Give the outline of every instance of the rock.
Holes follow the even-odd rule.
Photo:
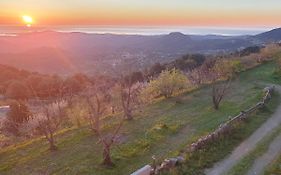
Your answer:
[[[152,168],[150,165],[147,165],[142,168],[138,170],[131,174],[132,175],[150,175],[153,169]]]
[[[176,157],[176,158],[178,162],[179,163],[183,163],[185,160],[185,158],[181,156],[180,156]]]
[[[160,171],[165,169],[166,170],[167,170],[169,166],[169,163],[166,158],[161,164],[160,169]]]
[[[196,145],[194,144],[192,144],[189,150],[189,152],[193,152],[196,151]]]
[[[163,161],[160,167],[162,171],[164,169],[167,170],[168,170],[176,165],[177,161],[177,159],[165,159],[164,162]]]
[[[176,158],[170,158],[169,160],[171,165],[174,166],[176,166],[178,162],[178,159]]]
[[[266,87],[262,90],[266,93],[267,92],[269,92],[271,91],[271,87]]]

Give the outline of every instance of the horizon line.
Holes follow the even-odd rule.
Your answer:
[[[68,33],[74,33],[97,34],[102,34],[125,35],[141,35],[145,36],[158,35],[164,35],[172,33],[181,33],[185,35],[208,35],[231,36],[239,36],[254,35],[272,30],[279,28],[273,27],[265,27],[261,28],[253,27],[254,28],[246,27],[245,28],[239,27],[225,27],[211,26],[213,27],[205,26],[172,26],[169,28],[163,29],[162,26],[130,26],[108,25],[83,25],[75,26],[77,25],[72,25],[40,26],[42,27],[37,26],[29,27],[17,25],[0,25],[0,26],[5,27],[9,29],[4,29],[0,30],[0,36],[9,36],[9,34],[13,34],[43,32],[51,31],[55,32]],[[7,31],[12,30],[9,32]]]

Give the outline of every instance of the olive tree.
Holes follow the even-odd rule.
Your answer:
[[[90,128],[95,135],[99,138],[99,143],[102,145],[103,149],[103,160],[102,164],[108,166],[112,166],[114,165],[111,158],[111,149],[115,142],[120,130],[122,126],[123,120],[122,120],[117,124],[115,129],[111,129],[105,133],[103,132],[102,123],[104,121],[103,118],[108,110],[109,108],[107,107],[111,106],[112,98],[111,88],[105,85],[99,84],[101,83],[95,83],[97,84],[91,86],[86,89],[84,95],[83,93],[88,110],[88,114],[87,118],[89,122]]]
[[[16,136],[20,136],[22,134],[20,131],[25,125],[25,124],[29,122],[29,121],[32,117],[32,114],[29,109],[27,105],[22,101],[12,101],[9,106],[10,109],[9,110],[5,119],[3,119],[3,126],[1,129],[6,133],[12,134]]]
[[[150,81],[148,87],[148,91],[155,96],[165,96],[163,97],[168,98],[170,97],[181,90],[182,90],[187,87],[187,86],[189,82],[187,78],[183,73],[178,70],[174,68],[175,69],[170,70],[166,70],[161,72],[159,76],[157,78]]]
[[[88,113],[87,118],[89,122],[91,129],[94,133],[98,133],[100,129],[100,124],[101,116],[102,118],[105,114],[107,107],[108,105],[109,107],[110,99],[110,95],[106,89],[101,87],[88,87],[84,94],[83,95],[85,100]]]
[[[119,79],[117,84],[115,84],[115,92],[117,92],[115,98],[117,98],[117,105],[120,105],[124,115],[125,119],[130,120],[134,119],[133,118],[133,111],[138,107],[141,102],[139,97],[142,87],[142,82],[144,79],[141,73],[139,72],[134,72],[126,76],[121,75]]]

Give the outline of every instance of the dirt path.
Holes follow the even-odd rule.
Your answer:
[[[240,144],[231,154],[231,155],[214,165],[214,167],[205,171],[206,175],[221,175],[226,173],[245,155],[254,149],[257,143],[260,141],[275,128],[279,125],[281,124],[281,105],[279,105],[275,112],[270,119],[269,119],[258,129],[247,139]],[[281,95],[281,87],[279,86],[275,86],[275,90],[278,91]]]
[[[255,160],[255,161],[252,167],[248,172],[247,175],[259,175],[264,174],[264,170],[267,165],[280,155],[281,149],[281,135],[280,135],[274,139],[274,140],[270,145],[267,152],[262,155],[262,156]]]

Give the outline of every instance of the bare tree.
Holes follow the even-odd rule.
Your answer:
[[[69,92],[66,97],[67,106],[71,113],[72,114],[74,115],[75,121],[77,125],[78,128],[82,127],[81,126],[81,122],[79,118],[75,113],[74,111],[75,105],[75,100],[76,94]]]
[[[120,83],[119,87],[121,103],[124,115],[124,116],[127,120],[131,120],[133,119],[133,115],[132,113],[134,109],[140,102],[138,98],[138,97],[140,93],[141,85],[138,81],[133,79],[132,76],[126,76],[128,77],[123,77],[120,79]]]
[[[123,119],[118,125],[117,123],[116,129],[111,132],[106,134],[102,132],[101,121],[102,123],[103,117],[106,113],[107,110],[110,111],[108,107],[110,106],[112,97],[111,96],[110,89],[108,86],[100,84],[101,83],[96,83],[96,84],[92,86],[87,88],[86,92],[84,95],[86,103],[88,107],[88,111],[89,113],[88,118],[91,130],[93,131],[95,135],[99,138],[99,142],[103,147],[103,160],[102,164],[108,166],[112,166],[114,165],[111,158],[111,151],[112,147],[116,141],[116,139],[119,133],[123,123]]]
[[[101,134],[101,130],[98,130],[97,134],[100,140],[100,144],[101,142],[103,146],[103,160],[102,164],[108,166],[112,166],[115,164],[112,161],[111,156],[111,152],[112,146],[116,143],[116,139],[118,135],[123,124],[123,119],[117,126],[113,133],[108,136]]]
[[[215,110],[218,110],[221,102],[227,93],[227,91],[229,88],[235,72],[234,70],[235,70],[231,61],[225,60],[216,60],[216,61],[212,68],[209,69],[208,76],[210,79],[212,86],[212,99],[213,105]]]
[[[57,88],[54,87],[56,86],[51,86],[50,88],[45,90],[46,93],[44,99],[40,98],[37,94],[33,89],[31,86],[30,88],[37,102],[37,106],[34,106],[33,117],[34,115],[33,120],[35,120],[37,124],[36,130],[39,131],[39,134],[44,135],[45,139],[47,140],[49,144],[49,148],[51,151],[55,151],[58,149],[56,145],[54,135],[55,133],[59,128],[64,119],[64,110],[62,109],[64,104],[62,103],[63,99],[63,88],[61,84],[57,84]]]
[[[219,106],[222,100],[226,94],[231,82],[230,80],[226,80],[228,81],[224,82],[216,84],[217,83],[212,84],[212,100],[214,107],[215,110],[218,110],[219,108]]]
[[[74,78],[71,77],[71,78],[66,79],[64,83],[64,98],[67,104],[68,109],[70,110],[71,114],[74,114],[75,121],[77,125],[78,129],[81,125],[81,123],[79,117],[75,114],[74,110],[75,106],[75,100],[78,95],[79,97],[80,92],[82,91],[83,87],[80,83],[79,81]]]
[[[88,87],[84,96],[86,100],[86,103],[88,107],[88,118],[91,129],[96,133],[100,130],[100,121],[101,117],[103,117],[107,108],[110,104],[110,96],[108,92],[100,87],[101,88]]]
[[[59,116],[58,108],[52,103],[44,103],[46,104],[41,104],[41,105],[35,114],[35,119],[38,123],[38,125],[37,130],[38,130],[40,134],[44,135],[47,140],[49,143],[49,148],[52,152],[53,151],[57,150],[57,146],[55,144],[54,133],[58,130],[61,123],[61,120]]]
[[[214,65],[215,62],[214,61],[209,59],[210,60],[206,60],[201,66],[196,68],[189,72],[187,74],[188,79],[190,80],[193,85],[198,86],[202,85],[203,84],[207,82],[205,81],[208,81],[209,74],[210,70]]]

